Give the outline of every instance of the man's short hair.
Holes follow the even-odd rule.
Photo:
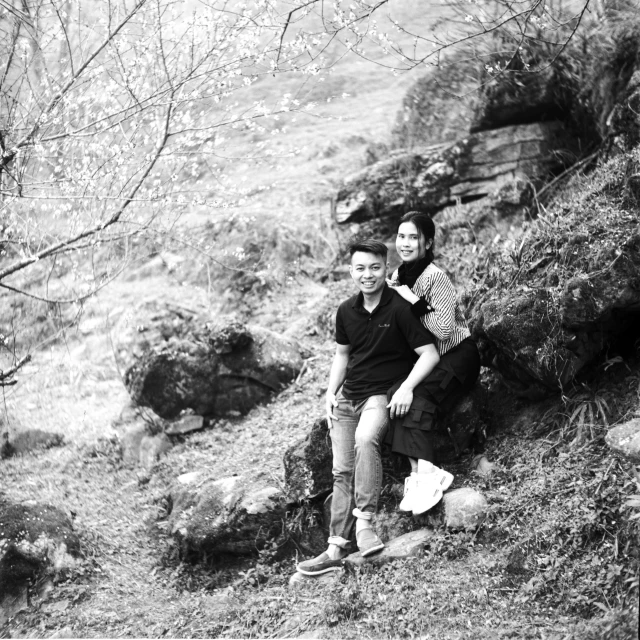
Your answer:
[[[386,262],[388,251],[387,247],[383,242],[372,239],[368,239],[366,240],[356,241],[351,244],[349,248],[349,252],[351,257],[357,252],[362,252],[381,256]]]

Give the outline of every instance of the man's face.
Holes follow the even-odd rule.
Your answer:
[[[352,256],[350,268],[350,273],[354,281],[360,290],[365,294],[370,295],[378,292],[384,287],[387,271],[387,267],[385,259],[379,255],[357,251]]]

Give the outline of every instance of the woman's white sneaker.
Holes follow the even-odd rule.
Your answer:
[[[398,510],[405,512],[413,512],[413,501],[415,497],[416,487],[416,482],[417,474],[413,471],[405,480],[404,494]]]
[[[436,475],[441,488],[443,492],[447,490],[451,485],[455,477],[450,473],[443,469],[439,468],[434,465],[434,472]]]
[[[412,510],[414,515],[419,515],[433,508],[443,497],[443,491],[436,473],[429,473],[427,474],[417,474],[415,492],[412,492],[412,504],[413,508]]]

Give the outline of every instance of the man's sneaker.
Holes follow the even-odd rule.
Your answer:
[[[414,515],[419,515],[427,511],[437,504],[443,498],[443,491],[436,473],[428,473],[426,474],[417,474],[415,496],[412,501]]]
[[[344,563],[344,559],[333,560],[326,552],[324,552],[315,558],[302,562],[297,565],[297,571],[305,575],[313,576],[333,571],[340,571]]]
[[[405,512],[410,512],[414,510],[412,504],[416,488],[416,480],[417,474],[413,472],[405,480],[405,484],[403,498],[399,506],[399,510]]]
[[[362,556],[365,557],[370,555],[384,548],[384,544],[371,528],[366,528],[356,533],[356,539],[358,548]]]

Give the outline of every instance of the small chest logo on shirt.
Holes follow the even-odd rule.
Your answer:
[[[387,328],[391,326],[390,324],[378,324],[379,328]]]

